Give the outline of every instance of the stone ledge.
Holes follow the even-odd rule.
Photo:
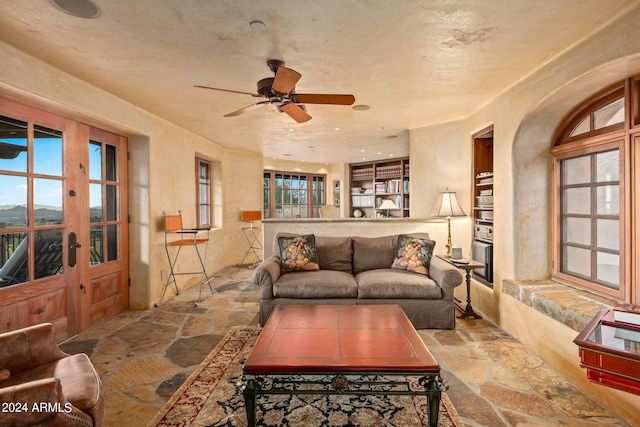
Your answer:
[[[617,302],[553,280],[537,280],[523,281],[511,279],[504,279],[502,285],[502,292],[518,300],[539,312],[571,328],[580,333],[590,320],[603,308],[612,308]]]

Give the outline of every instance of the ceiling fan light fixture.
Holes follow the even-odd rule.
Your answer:
[[[92,19],[100,17],[102,12],[100,8],[91,0],[50,0],[50,3],[58,9],[70,15],[81,18]]]

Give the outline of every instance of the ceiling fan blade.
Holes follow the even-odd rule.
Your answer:
[[[294,103],[317,104],[347,105],[351,105],[355,102],[355,98],[353,95],[331,94],[293,94],[289,97]]]
[[[276,72],[275,78],[272,85],[272,90],[282,94],[288,94],[294,89],[295,85],[301,77],[302,75],[296,71],[282,66],[279,66]]]
[[[254,97],[263,97],[262,95],[258,94],[240,91],[231,90],[219,88],[209,87],[207,86],[195,85],[192,87],[220,91],[232,93],[243,94],[250,95]]]
[[[224,117],[230,117],[237,116],[244,113],[255,109],[262,106],[263,105],[269,104],[269,101],[264,101],[262,102],[256,103],[232,112],[224,115]]]
[[[289,103],[282,106],[281,109],[283,111],[296,121],[296,122],[301,123],[308,121],[312,118],[309,114],[300,107],[291,103]]]

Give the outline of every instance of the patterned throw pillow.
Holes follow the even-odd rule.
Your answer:
[[[398,239],[398,243],[396,251],[396,257],[391,267],[393,269],[404,270],[429,276],[429,270],[430,262],[436,242],[431,240],[416,238],[406,235],[399,235]]]
[[[278,241],[280,253],[281,265],[281,270],[283,273],[300,271],[309,271],[320,270],[315,245],[315,235],[303,235],[305,236],[285,237],[279,237]]]

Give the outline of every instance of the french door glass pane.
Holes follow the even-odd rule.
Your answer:
[[[0,272],[0,288],[26,282],[29,280],[29,262],[28,235],[24,232],[19,232],[15,233],[10,233],[0,234],[0,259],[1,263]]]
[[[60,131],[48,128],[42,126],[34,125],[34,134],[33,147],[34,161],[34,173],[56,176],[62,176],[63,166],[62,155],[63,157],[63,147],[62,132]]]
[[[27,178],[23,177],[4,175],[0,174],[0,189],[3,189],[0,193],[0,228],[22,228],[28,226],[27,217]]]
[[[103,214],[102,189],[102,184],[90,184],[90,222],[102,222],[104,217]]]
[[[35,279],[39,279],[63,273],[64,260],[63,241],[63,230],[57,230],[35,231],[34,264],[34,273]]]
[[[58,179],[50,179],[34,178],[34,226],[46,226],[63,223],[63,181]]]
[[[105,173],[105,180],[113,182],[117,181],[117,148],[112,145],[105,145],[105,149],[106,155],[105,164],[106,168]]]
[[[90,227],[90,265],[95,265],[103,263],[104,258],[103,237],[103,227],[99,226]]]
[[[107,226],[107,261],[114,261],[119,258],[118,253],[118,225],[113,224]]]
[[[26,122],[10,118],[4,116],[0,116],[0,125],[4,131],[0,137],[0,170],[27,173],[27,133],[28,127]]]
[[[89,178],[92,180],[102,180],[102,144],[98,142],[90,141],[89,146]]]
[[[118,221],[118,186],[112,185],[106,185],[106,205],[107,221]]]

